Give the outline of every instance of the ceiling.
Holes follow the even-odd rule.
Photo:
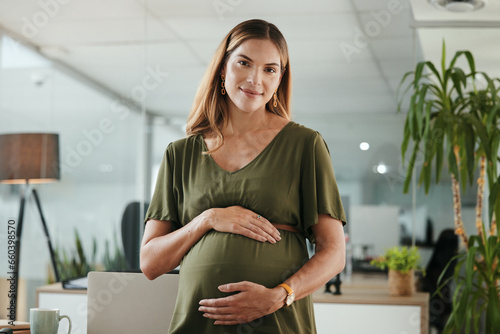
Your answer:
[[[63,74],[81,82],[76,84],[61,76],[52,89],[62,98],[57,107],[65,110],[66,120],[73,130],[84,127],[82,123],[75,123],[75,115],[83,110],[101,112],[110,105],[107,99],[120,99],[124,96],[153,114],[163,116],[180,125],[186,119],[198,84],[217,46],[228,31],[239,22],[251,18],[261,18],[276,24],[284,34],[289,46],[294,84],[292,113],[295,121],[320,131],[329,145],[337,176],[341,180],[359,180],[381,176],[373,173],[373,165],[385,162],[395,178],[401,175],[399,152],[404,115],[397,115],[396,91],[402,76],[424,57],[435,61],[440,55],[441,41],[445,38],[450,54],[457,49],[469,49],[474,52],[479,69],[500,77],[498,57],[500,53],[500,0],[489,0],[484,8],[474,13],[464,14],[440,11],[424,0],[327,0],[305,1],[275,0],[271,1],[215,0],[182,1],[178,0],[69,0],[36,1],[0,0],[0,29],[19,43],[25,44],[52,62],[40,61],[29,66],[8,66],[4,59],[0,89],[0,131],[7,132],[9,121],[23,119],[38,124],[32,113],[34,101],[22,101],[27,89],[33,89],[34,74],[43,77],[52,64]],[[137,89],[152,72],[156,73],[158,86],[146,91],[146,96],[137,96]],[[359,145],[363,140],[371,144],[370,151],[360,151]],[[47,94],[39,90],[40,99],[47,99]],[[105,97],[100,99],[91,94],[99,92]]]

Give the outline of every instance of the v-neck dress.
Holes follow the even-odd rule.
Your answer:
[[[334,175],[330,155],[326,144],[319,133],[294,122],[289,122],[255,159],[239,170],[232,172],[224,170],[208,155],[202,154],[206,149],[203,137],[197,134],[168,144],[159,172],[155,190],[145,221],[152,219],[170,221],[175,229],[184,226],[205,210],[212,208],[223,208],[236,205],[247,208],[268,219],[272,223],[294,226],[300,233],[280,230],[282,239],[276,243],[260,242],[240,235],[220,232],[213,230],[205,234],[184,257],[180,266],[180,280],[177,300],[169,333],[195,334],[280,333],[310,334],[316,332],[311,295],[296,301],[290,306],[246,324],[230,326],[213,325],[214,321],[203,317],[198,308],[200,299],[223,297],[229,295],[216,289],[221,284],[244,281],[250,281],[272,288],[283,282],[296,271],[309,259],[306,243],[306,238],[315,243],[310,227],[318,222],[318,214],[327,214],[345,223],[345,216]]]

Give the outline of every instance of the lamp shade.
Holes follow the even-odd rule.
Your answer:
[[[60,179],[59,150],[59,135],[48,133],[23,133],[21,134],[8,134],[0,135],[0,182],[13,184],[30,182],[31,183],[43,183],[54,182]]]

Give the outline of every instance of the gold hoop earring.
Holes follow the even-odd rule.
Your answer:
[[[221,86],[221,94],[224,95],[226,94],[225,85],[225,77],[222,73],[221,75],[221,81],[222,79]]]
[[[278,104],[277,101],[277,91],[275,91],[273,99],[273,104],[274,108],[276,108]]]

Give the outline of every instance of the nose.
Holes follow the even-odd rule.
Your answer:
[[[256,86],[261,84],[262,75],[260,70],[256,68],[254,68],[248,73],[247,82],[249,83]]]

